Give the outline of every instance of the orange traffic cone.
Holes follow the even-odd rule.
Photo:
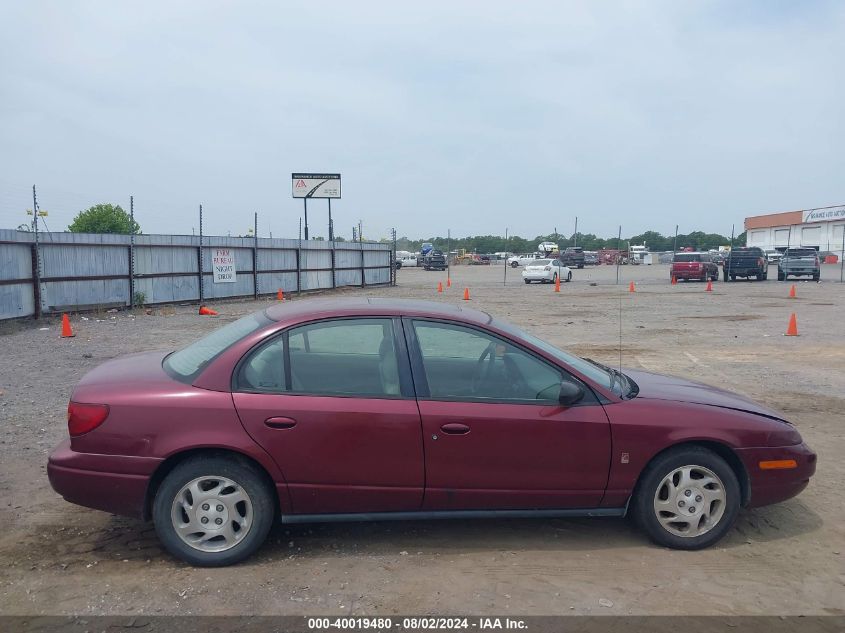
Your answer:
[[[447,277],[447,287],[449,287],[450,288],[452,284],[451,282],[451,278],[449,277]]]
[[[554,291],[558,293],[560,292],[560,278],[558,275],[555,280],[555,289]]]
[[[712,280],[708,280],[707,285],[705,289],[706,292],[712,292],[713,289],[712,284]]]
[[[468,301],[470,300],[470,296],[469,289],[467,288],[465,288],[463,298],[463,300]]]
[[[65,312],[62,316],[62,326],[61,337],[64,338],[73,337],[75,336],[72,330],[68,316]]]
[[[443,291],[443,287],[442,282],[438,282],[437,291],[438,293],[442,293]]]
[[[628,291],[631,293],[636,292],[635,285],[633,281],[632,280],[629,284],[629,286]]]
[[[796,313],[792,313],[789,322],[787,330],[784,336],[798,336]]]
[[[203,305],[201,305],[199,309],[199,315],[215,316],[218,315],[218,312]]]
[[[280,301],[284,301],[284,296],[283,291],[280,287],[277,292],[277,300]]]
[[[793,284],[789,292],[789,298],[796,298],[796,288],[794,284]]]
[[[671,278],[671,284],[673,285],[677,285],[677,278],[673,275]]]

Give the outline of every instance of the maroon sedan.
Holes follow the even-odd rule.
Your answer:
[[[730,528],[740,507],[775,503],[799,494],[815,471],[816,456],[782,415],[740,396],[704,385],[644,372],[617,370],[567,353],[483,312],[426,302],[360,299],[283,303],[233,322],[180,351],[143,353],[107,362],[84,377],[73,393],[67,414],[70,437],[51,454],[48,469],[51,486],[70,502],[112,512],[153,519],[159,538],[171,553],[196,565],[226,565],[246,558],[260,546],[277,516],[284,522],[491,517],[633,516],[656,543],[675,548],[696,550],[718,541]]]

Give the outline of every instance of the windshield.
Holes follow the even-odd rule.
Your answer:
[[[167,356],[163,364],[165,370],[175,379],[188,383],[192,382],[211,361],[233,344],[272,321],[262,312],[258,312],[239,319],[215,331],[186,347]]]
[[[619,385],[619,389],[614,389],[614,384],[619,384],[614,378],[613,373],[589,361],[564,351],[537,337],[509,323],[492,319],[492,325],[509,334],[522,339],[547,353],[561,362],[571,367],[596,383],[621,395],[623,387]]]

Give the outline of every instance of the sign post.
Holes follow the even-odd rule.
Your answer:
[[[304,235],[306,242],[309,238],[309,230],[307,210],[307,199],[312,198],[321,198],[329,200],[329,240],[333,240],[333,230],[331,218],[331,198],[341,199],[341,175],[336,173],[292,173],[292,198],[302,198],[304,203]]]

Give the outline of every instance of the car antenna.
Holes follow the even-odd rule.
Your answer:
[[[619,301],[619,370],[621,373],[622,367],[622,293],[620,288],[618,293]],[[621,254],[617,252],[616,261],[616,283],[619,287],[619,269],[621,258]],[[621,242],[621,226],[620,224],[618,234],[617,249],[618,251],[618,246]]]

